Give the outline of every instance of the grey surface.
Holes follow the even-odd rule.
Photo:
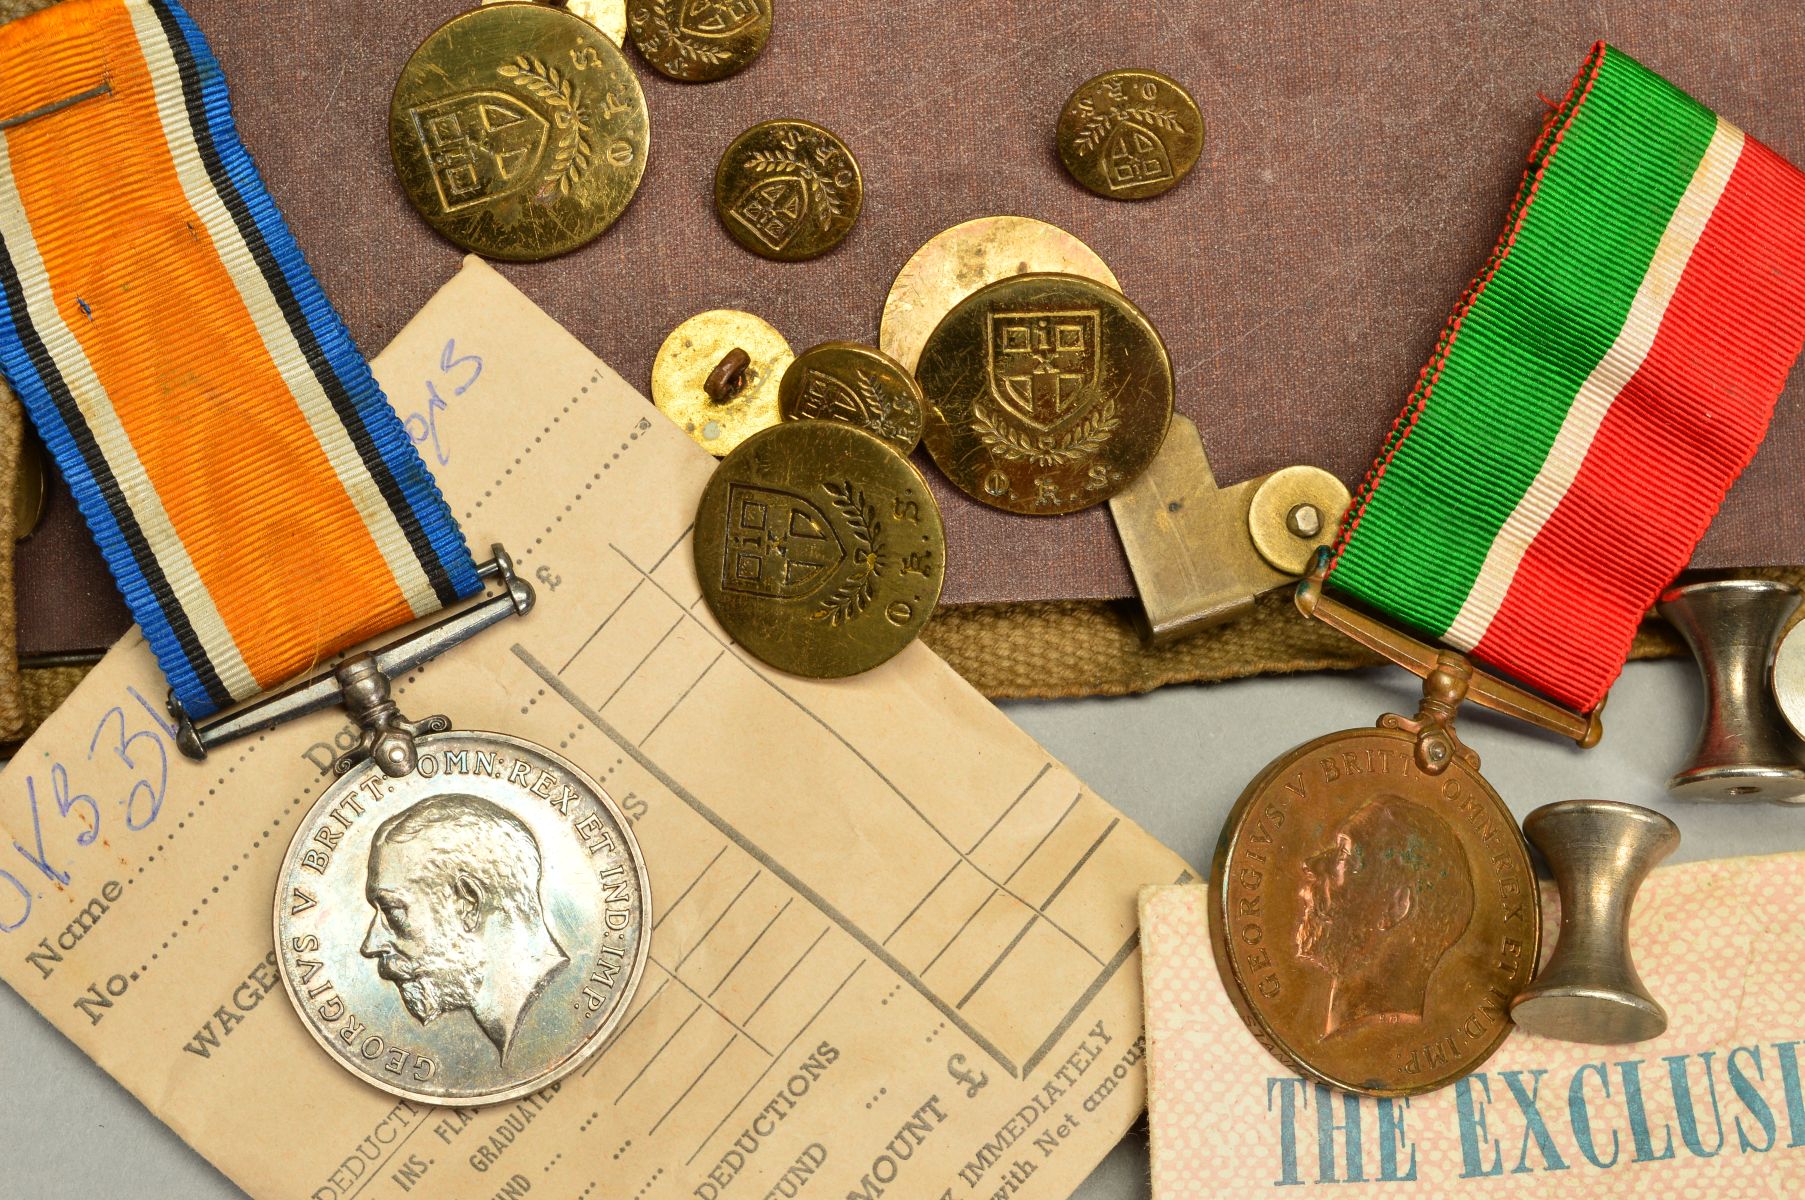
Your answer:
[[[1007,704],[1009,714],[1098,790],[1201,869],[1221,822],[1245,781],[1274,756],[1318,734],[1370,723],[1384,709],[1414,710],[1415,683],[1398,670],[1339,677],[1311,676],[1163,690],[1145,697]],[[239,1192],[7,989],[0,989],[0,1163],[0,1197],[236,1198]],[[1601,747],[1585,753],[1519,725],[1473,713],[1462,723],[1467,740],[1482,756],[1486,774],[1520,817],[1544,802],[1579,797],[1618,799],[1657,807],[1677,820],[1685,839],[1674,860],[1805,849],[1805,811],[1764,806],[1711,808],[1668,802],[1662,780],[1689,755],[1702,701],[1690,662],[1633,664],[1613,694]],[[1147,1195],[1145,1134],[1137,1130],[1077,1193],[1081,1200],[1129,1200]],[[270,1087],[281,1087],[281,1064],[271,1064]]]

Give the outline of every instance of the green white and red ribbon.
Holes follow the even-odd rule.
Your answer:
[[[1639,620],[1664,586],[1685,566],[1730,485],[1753,456],[1805,337],[1805,174],[1633,59],[1599,43],[1534,148],[1508,223],[1485,269],[1464,294],[1348,516],[1330,577],[1335,588],[1583,712],[1596,707],[1620,671]]]

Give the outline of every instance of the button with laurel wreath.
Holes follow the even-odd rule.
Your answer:
[[[764,50],[772,29],[772,0],[630,0],[627,12],[628,33],[641,57],[661,75],[683,82],[710,82],[730,77],[748,67]]]
[[[929,335],[915,371],[926,401],[924,441],[937,465],[960,490],[989,506],[1026,515],[1061,515],[1103,502],[1135,481],[1159,453],[1173,409],[1173,379],[1167,351],[1148,319],[1120,293],[1094,280],[1067,274],[1037,273],[1009,277],[979,289],[952,309]]]
[[[730,235],[744,248],[767,258],[790,262],[809,259],[830,251],[852,230],[862,207],[862,177],[858,163],[846,145],[831,131],[805,120],[785,119],[765,121],[741,133],[722,154],[714,180],[716,212]]]
[[[795,358],[785,371],[778,390],[778,406],[783,420],[825,419],[842,421],[876,434],[904,455],[911,454],[919,443],[923,424],[921,391],[913,375],[897,361],[876,348],[853,342],[829,341],[811,348]]]
[[[838,678],[869,670],[897,655],[921,632],[938,600],[944,578],[946,543],[939,508],[919,471],[877,435],[833,419],[784,422],[751,436],[723,460],[703,491],[692,543],[700,585],[710,611],[740,646],[780,671],[813,678]]]
[[[1111,199],[1138,200],[1158,196],[1176,186],[1198,162],[1205,140],[1205,123],[1194,99],[1179,82],[1157,72],[1145,70],[1112,70],[1087,81],[1075,90],[1062,110],[1057,127],[1057,145],[1062,162],[1072,177],[1092,192]]]
[[[618,218],[639,188],[649,147],[648,113],[639,84],[621,51],[589,21],[548,5],[513,3],[479,7],[453,17],[424,40],[403,68],[392,96],[389,121],[390,151],[400,182],[410,201],[435,230],[465,249],[496,259],[531,261],[566,253],[600,234]]]

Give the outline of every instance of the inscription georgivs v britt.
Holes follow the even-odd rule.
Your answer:
[[[649,897],[644,867],[633,834],[609,796],[576,768],[545,749],[505,735],[455,731],[422,738],[416,773],[391,780],[366,761],[322,795],[299,827],[282,866],[275,916],[278,962],[286,987],[311,1034],[342,1066],[380,1089],[423,1102],[479,1104],[514,1098],[552,1083],[601,1049],[626,1010],[649,950]]]

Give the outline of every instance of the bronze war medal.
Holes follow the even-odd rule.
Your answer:
[[[1093,193],[1110,199],[1135,200],[1153,198],[1173,188],[1191,171],[1201,154],[1205,138],[1205,124],[1193,97],[1176,81],[1155,71],[1116,69],[1081,84],[1069,98],[1058,120],[1057,141],[1060,159],[1073,178]]]
[[[920,442],[923,425],[922,393],[915,379],[900,363],[877,349],[851,342],[827,342],[809,349],[795,359],[785,372],[777,395],[783,420],[826,419],[842,421],[877,435],[906,457]]]
[[[763,52],[772,30],[771,0],[630,0],[627,7],[628,33],[641,57],[661,75],[683,82],[708,82],[724,79],[745,69]]]
[[[635,194],[643,175],[649,144],[648,116],[642,90],[619,49],[591,23],[559,7],[515,2],[480,7],[452,18],[425,39],[402,70],[390,103],[389,133],[391,155],[403,189],[427,222],[456,245],[494,259],[532,261],[564,254],[595,238],[617,219]]]
[[[990,283],[960,302],[929,335],[916,372],[928,405],[923,439],[938,466],[957,487],[982,503],[1020,514],[1048,515],[1072,512],[1103,502],[1133,482],[1155,458],[1165,436],[1173,408],[1173,377],[1167,352],[1147,318],[1118,292],[1089,279],[1059,274],[1025,274]]]
[[[919,472],[875,434],[835,421],[789,421],[753,436],[722,462],[702,493],[694,537],[696,568],[708,606],[730,635],[751,654],[782,671],[813,678],[839,678],[872,669],[897,654],[919,635],[940,595],[945,569],[945,536],[938,507]]]
[[[774,120],[760,123],[740,134],[721,156],[714,180],[716,213],[731,236],[746,249],[769,259],[800,262],[828,252],[846,236],[857,220],[862,204],[862,179],[859,167],[847,146],[830,130],[803,120]]]
[[[1511,812],[1479,772],[1479,758],[1455,734],[1455,711],[1468,699],[1591,745],[1602,732],[1598,717],[1580,715],[1477,669],[1461,654],[1425,645],[1322,593],[1328,555],[1322,552],[1298,591],[1299,608],[1424,678],[1423,700],[1414,719],[1387,713],[1374,728],[1327,735],[1280,756],[1249,784],[1228,816],[1211,867],[1209,916],[1213,949],[1232,1002],[1257,1039],[1285,1064],[1318,1082],[1371,1095],[1404,1096],[1432,1090],[1470,1073],[1488,1059],[1510,1031],[1510,1002],[1527,987],[1537,966],[1541,932],[1539,899],[1525,841]]]
[[[916,251],[896,275],[886,299],[880,327],[879,347],[912,372],[916,369],[923,344],[939,320],[958,303],[980,287],[1006,277],[1033,272],[1079,275],[1121,291],[1115,276],[1093,249],[1067,231],[1033,218],[1005,215],[971,219],[938,233]]]

